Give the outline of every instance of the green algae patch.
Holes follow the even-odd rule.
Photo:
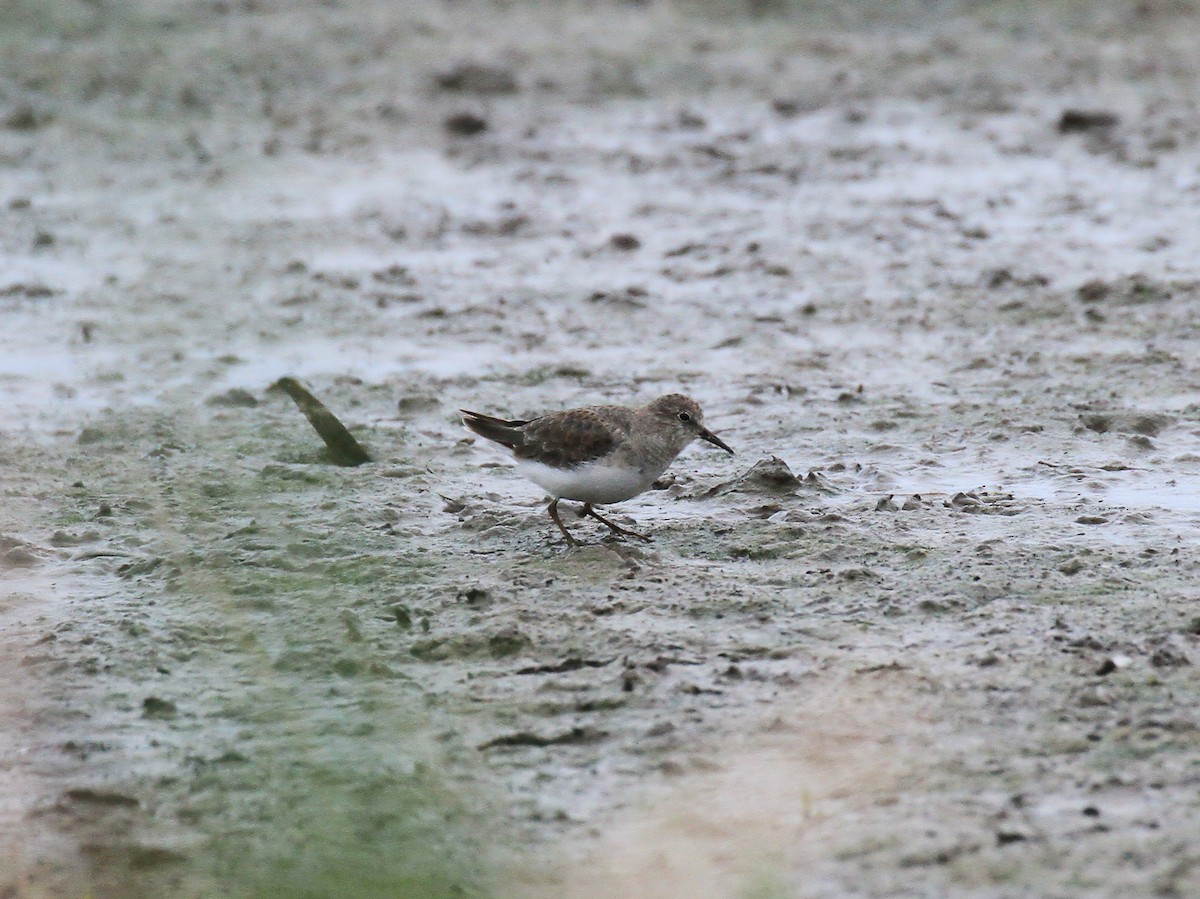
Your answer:
[[[142,895],[152,866],[201,894],[255,897],[464,897],[485,896],[492,799],[446,777],[426,697],[394,660],[403,655],[394,621],[380,619],[389,598],[418,590],[437,565],[430,555],[413,552],[402,538],[375,528],[386,481],[348,476],[345,470],[271,462],[271,429],[256,436],[258,455],[221,457],[223,448],[247,444],[236,417],[173,420],[181,449],[163,457],[149,451],[161,443],[161,419],[133,409],[109,415],[120,420],[121,453],[75,452],[70,477],[90,486],[63,491],[55,525],[77,531],[93,526],[99,501],[110,510],[96,526],[97,563],[120,575],[121,594],[92,600],[92,614],[69,627],[72,642],[97,649],[78,670],[82,678],[103,675],[108,688],[99,704],[118,722],[135,720],[148,735],[143,759],[132,753],[123,767],[122,788],[134,796],[154,794],[153,817],[183,850],[170,849],[170,865],[155,844],[139,853],[103,834],[93,840],[106,868],[93,882],[108,895]],[[150,820],[151,808],[138,805],[127,814]],[[23,455],[23,466],[45,465],[35,453]],[[365,495],[366,507],[349,500]]]

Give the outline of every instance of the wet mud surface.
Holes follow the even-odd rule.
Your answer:
[[[24,3],[1,30],[0,447],[3,692],[0,893],[17,896],[491,896],[1192,895],[1200,889],[1198,562],[1200,427],[1196,11],[1190,4],[948,10],[722,6],[407,4],[180,4],[136,10]],[[537,490],[457,421],[462,406],[513,418],[593,402],[637,402],[674,390],[695,396],[736,457],[696,444],[651,492],[607,512],[655,538],[651,544],[614,542],[598,522],[569,520],[586,547],[564,549]],[[340,467],[276,381],[297,376],[375,461]]]

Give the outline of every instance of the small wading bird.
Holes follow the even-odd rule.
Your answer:
[[[598,513],[593,506],[625,501],[647,490],[687,445],[699,437],[733,455],[733,450],[704,426],[702,410],[694,400],[679,394],[669,394],[638,407],[596,405],[552,413],[529,420],[506,420],[462,409],[464,425],[478,435],[512,449],[519,473],[545,489],[553,498],[547,511],[571,547],[578,544],[558,515],[558,504],[563,498],[584,503],[579,517],[591,516],[619,535],[649,540],[648,536],[621,527]]]

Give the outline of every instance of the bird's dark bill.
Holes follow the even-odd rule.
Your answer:
[[[699,438],[716,446],[724,450],[734,456],[734,451],[713,433],[705,429],[698,434]]]

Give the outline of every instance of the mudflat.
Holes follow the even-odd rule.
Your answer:
[[[18,0],[0,12],[0,684],[0,895],[24,897],[250,896],[529,897],[1120,896],[1200,894],[1200,607],[1200,373],[1200,118],[1196,4],[561,3],[223,2],[96,4]],[[655,537],[651,544],[616,542],[598,522],[569,520],[585,547],[564,549],[537,490],[458,421],[463,406],[514,418],[589,403],[635,403],[675,390],[695,397],[737,457],[693,446],[651,492],[604,512]],[[300,378],[375,461],[338,466],[276,380]]]

